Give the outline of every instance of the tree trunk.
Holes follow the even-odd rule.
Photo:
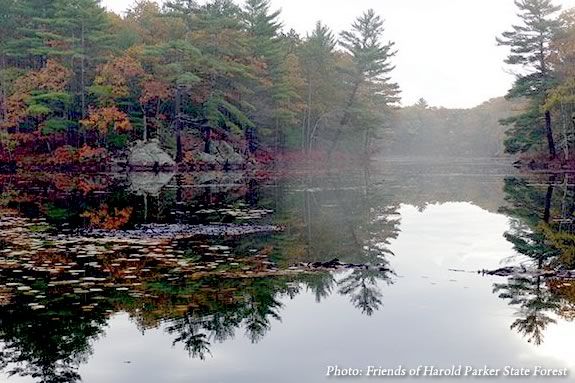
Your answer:
[[[549,179],[549,184],[546,195],[545,199],[544,212],[543,220],[547,225],[550,221],[551,215],[551,210],[552,200],[554,189],[554,185],[556,178],[553,174]]]
[[[355,83],[351,94],[346,105],[342,119],[331,146],[328,152],[328,158],[330,158],[333,152],[337,147],[340,139],[343,132],[343,127],[347,125],[351,117],[350,114],[350,110],[354,103],[362,80],[357,79]]]
[[[147,193],[144,193],[143,197],[144,199],[144,223],[147,223],[148,217],[148,197]]]
[[[4,123],[6,114],[5,109],[5,94],[4,87],[2,83],[0,83],[0,123]]]
[[[563,102],[561,102],[561,109],[562,131],[563,136],[562,143],[561,148],[562,146],[565,161],[569,161],[570,156],[569,149],[569,136],[567,128],[568,125],[567,120],[565,109]]]
[[[148,135],[147,118],[146,111],[143,105],[141,103],[140,105],[143,116],[143,140],[145,143],[148,139]]]
[[[366,129],[365,133],[364,142],[364,154],[366,161],[369,157],[369,148],[370,144],[369,135],[369,129]]]
[[[179,87],[176,91],[176,101],[175,105],[176,123],[176,157],[175,159],[176,163],[181,163],[183,160],[183,151],[181,137],[181,90]]]
[[[0,80],[0,123],[3,123],[6,117],[6,112],[5,97],[6,99],[5,85]],[[0,56],[0,70],[4,70],[5,66],[5,58],[2,56]]]
[[[310,151],[306,149],[309,147],[311,148],[311,133],[312,101],[312,86],[311,75],[308,80],[308,90],[307,111],[304,126],[303,145],[306,151],[306,152]]]
[[[212,132],[210,127],[206,127],[205,129],[204,127],[204,152],[208,154],[210,153],[211,149],[211,134]]]
[[[553,160],[556,158],[556,149],[554,140],[553,136],[552,125],[551,115],[550,111],[546,111],[545,114],[545,121],[546,133],[548,144],[550,159]]]
[[[84,23],[82,23],[81,34],[81,52],[82,50],[81,57],[81,98],[82,118],[84,119],[86,116],[86,80],[85,57],[86,53],[85,44],[85,28]]]

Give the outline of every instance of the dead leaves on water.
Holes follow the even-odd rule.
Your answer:
[[[153,296],[147,290],[147,284],[156,282],[181,283],[212,277],[223,278],[253,278],[292,272],[288,270],[280,272],[269,259],[267,250],[249,249],[246,254],[239,254],[236,247],[237,243],[226,238],[253,232],[259,232],[257,227],[246,225],[205,226],[194,235],[203,237],[184,241],[176,235],[167,236],[157,235],[122,236],[113,234],[97,237],[58,233],[43,219],[31,219],[10,215],[0,216],[0,231],[2,235],[0,253],[0,305],[9,304],[15,297],[22,296],[28,297],[28,306],[33,310],[48,310],[53,296],[75,297],[76,302],[86,302],[81,307],[84,312],[96,308],[99,300],[111,295],[126,294],[136,298]],[[263,211],[248,211],[246,216],[254,217],[270,213]],[[207,238],[210,233],[216,238]]]

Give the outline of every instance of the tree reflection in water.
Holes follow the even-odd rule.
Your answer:
[[[391,254],[387,246],[399,233],[397,207],[370,189],[369,180],[362,186],[349,188],[313,186],[302,193],[290,194],[284,184],[273,181],[236,178],[209,181],[219,186],[187,187],[201,182],[188,176],[169,178],[152,192],[133,185],[120,177],[45,177],[11,180],[0,184],[2,219],[0,228],[7,253],[1,256],[0,291],[0,368],[8,375],[28,376],[39,382],[75,382],[81,380],[78,369],[92,355],[92,345],[102,334],[113,314],[126,312],[143,332],[161,326],[177,345],[181,345],[192,358],[206,359],[214,345],[232,339],[240,329],[253,344],[261,341],[271,329],[274,321],[281,321],[282,302],[309,290],[319,302],[334,293],[349,296],[352,304],[365,315],[371,315],[383,305],[382,286],[392,282],[393,273],[387,259]],[[181,241],[143,239],[132,243],[103,239],[78,239],[86,225],[114,229],[130,228],[142,223],[252,223],[260,221],[284,224],[287,228],[284,233],[232,238],[203,238]],[[327,261],[335,257],[347,262],[379,265],[370,269],[331,273],[326,271],[289,272],[288,267],[299,262]],[[267,216],[263,211],[274,211],[273,216]],[[301,211],[302,204],[307,204],[308,211]]]
[[[44,313],[34,312],[26,305],[16,301],[12,304],[3,307],[0,311],[0,340],[2,344],[0,354],[0,366],[3,371],[11,375],[29,376],[40,382],[59,383],[80,381],[80,377],[77,371],[80,365],[86,363],[92,352],[91,344],[102,334],[107,321],[107,315],[101,311],[87,315],[82,312],[81,308],[72,301],[64,298],[54,298],[54,305],[49,312]]]
[[[529,342],[540,346],[544,340],[544,332],[548,325],[557,322],[549,315],[559,308],[559,299],[544,286],[544,282],[541,277],[513,277],[508,279],[507,283],[494,285],[494,292],[499,294],[499,298],[509,300],[509,304],[518,308],[516,315],[517,319],[511,324],[511,329],[515,330],[527,338]]]
[[[388,272],[376,270],[355,270],[349,275],[337,282],[339,289],[339,293],[343,295],[349,295],[352,303],[357,308],[364,314],[370,316],[383,305],[381,289],[378,281],[383,281],[390,284],[391,280]]]
[[[568,319],[567,313],[573,311],[565,307],[572,307],[564,295],[560,294],[557,286],[563,286],[562,282],[551,277],[547,278],[536,273],[529,274],[528,270],[556,270],[574,267],[572,259],[565,254],[572,250],[571,246],[566,246],[561,240],[575,238],[573,228],[575,205],[575,190],[566,175],[560,181],[556,175],[552,175],[545,179],[535,182],[519,178],[510,178],[505,181],[505,189],[508,205],[500,210],[511,218],[511,230],[505,234],[506,239],[511,242],[518,254],[522,256],[522,265],[527,272],[509,277],[507,283],[495,283],[494,290],[500,298],[509,300],[509,304],[517,308],[516,319],[510,327],[526,338],[531,343],[541,345],[544,341],[544,334],[547,327],[555,323],[558,316]]]

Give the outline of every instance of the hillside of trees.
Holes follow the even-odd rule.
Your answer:
[[[425,157],[496,157],[504,155],[504,149],[505,127],[499,122],[509,117],[521,110],[521,103],[517,101],[510,101],[503,98],[494,98],[474,108],[466,109],[454,109],[431,107],[422,99],[416,104],[396,110],[392,115],[390,126],[390,137],[386,140],[382,154],[386,156]]]
[[[267,161],[278,151],[290,150],[370,153],[390,108],[398,101],[399,88],[389,77],[393,68],[394,44],[385,40],[383,20],[371,10],[365,12],[346,30],[337,37],[321,22],[303,37],[279,23],[280,12],[272,9],[268,0],[248,0],[242,5],[231,0],[212,0],[202,3],[191,0],[170,0],[161,5],[149,0],[138,0],[123,17],[105,10],[98,0],[0,0],[0,161],[25,166],[51,165],[56,166],[100,164],[122,153],[136,142],[154,138],[180,163],[192,166],[202,162],[201,152],[209,152],[213,141],[226,141],[238,153],[253,161]]]

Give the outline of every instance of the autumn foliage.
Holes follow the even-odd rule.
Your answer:
[[[133,212],[133,208],[126,208],[122,209],[114,208],[112,211],[105,203],[97,210],[88,211],[82,214],[82,217],[88,219],[90,227],[95,229],[114,230],[121,229],[129,222]]]
[[[12,94],[6,98],[5,104],[6,116],[5,120],[0,122],[0,127],[7,128],[17,128],[19,124],[25,121],[30,115],[28,107],[30,98],[34,92],[44,91],[45,92],[63,92],[68,85],[71,77],[71,71],[54,60],[48,60],[45,66],[38,70],[32,71],[19,78],[14,82]]]
[[[106,161],[108,153],[104,148],[93,148],[87,145],[85,145],[78,149],[68,145],[57,148],[49,159],[50,164],[57,166],[74,165],[82,165],[89,166],[97,165]]]
[[[341,39],[359,43],[338,44],[330,29],[320,23],[306,38],[283,30],[279,11],[275,11],[268,0],[185,2],[165,2],[162,6],[151,0],[138,1],[121,17],[108,11],[97,0],[80,2],[20,0],[2,3],[0,36],[0,168],[5,161],[22,167],[61,166],[124,157],[135,142],[155,139],[185,168],[184,159],[193,159],[208,148],[215,137],[234,146],[235,154],[243,156],[246,164],[269,164],[276,153],[294,149],[310,152],[345,142],[350,152],[378,137],[376,130],[383,126],[381,118],[388,105],[396,101],[397,86],[388,81],[392,65],[386,61],[392,56],[382,42],[383,22],[373,11],[366,12]],[[181,143],[204,141],[193,147]],[[360,30],[356,26],[362,24],[368,29]]]
[[[105,107],[97,109],[91,109],[88,118],[80,122],[88,130],[92,130],[97,131],[100,135],[104,136],[111,132],[127,132],[133,129],[127,115],[116,107],[112,106],[113,107]]]

